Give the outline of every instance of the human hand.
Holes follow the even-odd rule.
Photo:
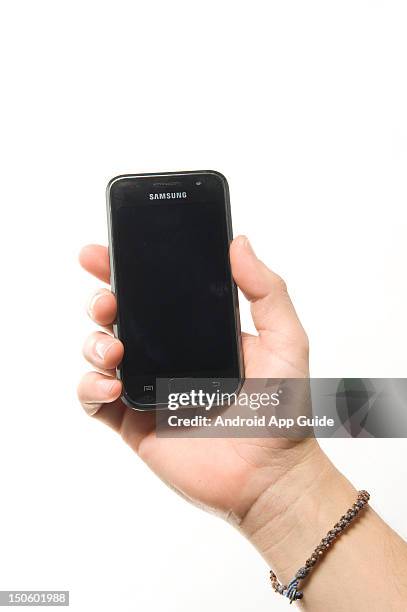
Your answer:
[[[120,341],[112,337],[112,324],[116,316],[116,303],[114,295],[107,289],[101,289],[91,300],[89,310],[90,317],[105,330],[91,333],[84,345],[84,356],[96,370],[85,375],[79,384],[78,397],[87,412],[115,429],[148,466],[173,488],[190,501],[227,517],[239,524],[263,493],[278,482],[295,480],[292,476],[299,466],[320,461],[322,454],[315,440],[309,439],[295,442],[284,439],[214,439],[158,438],[155,433],[155,414],[133,411],[120,400],[121,382],[115,378],[115,368],[121,361],[124,349]],[[246,237],[240,236],[231,243],[230,256],[233,276],[238,286],[249,301],[257,335],[243,334],[243,347],[246,378],[295,378],[308,377],[308,341],[288,294],[284,281],[257,258]],[[90,273],[108,284],[110,276],[108,253],[106,247],[91,245],[81,250],[80,263]]]
[[[160,438],[155,435],[155,414],[133,411],[120,400],[121,384],[115,377],[115,368],[121,361],[124,349],[120,341],[112,337],[112,324],[116,316],[116,297],[107,289],[102,289],[92,298],[89,309],[90,317],[105,329],[91,334],[84,344],[84,355],[96,370],[85,375],[79,384],[78,393],[81,403],[89,414],[114,428],[158,476],[190,501],[220,514],[236,525],[260,552],[285,585],[289,581],[329,527],[335,524],[342,511],[351,506],[356,496],[356,490],[331,463],[313,438],[296,441],[280,438],[246,439],[216,438]],[[360,609],[361,600],[372,611],[401,610],[404,599],[402,572],[407,563],[406,545],[371,509],[367,509],[361,521],[342,537],[315,573],[307,580],[305,601],[301,602],[301,609],[316,612],[352,612]],[[291,378],[308,377],[308,342],[282,280],[257,259],[246,238],[239,237],[231,244],[230,257],[234,279],[251,304],[251,311],[258,335],[243,335],[243,347],[247,378]],[[107,248],[99,246],[88,246],[81,251],[80,260],[83,268],[108,284],[110,274]],[[395,589],[394,576],[400,577]]]

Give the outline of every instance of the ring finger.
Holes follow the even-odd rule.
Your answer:
[[[95,331],[86,340],[83,347],[83,354],[86,360],[99,370],[109,371],[109,373],[117,367],[122,360],[124,351],[123,344],[109,334],[101,331]]]

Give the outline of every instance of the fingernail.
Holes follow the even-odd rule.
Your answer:
[[[93,313],[96,302],[107,293],[106,292],[105,290],[101,290],[99,291],[93,295],[88,304],[87,310],[90,317],[93,318]]]
[[[102,380],[98,380],[96,384],[97,384],[101,392],[106,395],[111,395],[113,391],[116,386],[116,382],[118,382],[114,379],[111,380],[107,379],[100,379]]]
[[[95,352],[100,359],[104,360],[108,351],[112,346],[115,342],[114,340],[112,341],[104,341],[100,340],[95,343]]]
[[[83,404],[83,406],[86,412],[89,416],[94,416],[99,411],[102,406],[103,405],[99,402],[95,403],[88,402]]]

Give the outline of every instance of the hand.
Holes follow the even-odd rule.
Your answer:
[[[120,341],[113,337],[111,326],[116,316],[116,303],[114,295],[108,289],[101,289],[91,300],[89,310],[90,317],[106,330],[92,333],[84,344],[84,356],[96,370],[85,375],[79,384],[78,393],[82,405],[89,414],[107,424],[120,433],[122,437],[159,477],[189,500],[240,523],[263,493],[278,482],[287,481],[287,475],[292,474],[302,465],[319,461],[322,454],[315,440],[311,439],[295,442],[282,439],[180,439],[157,438],[154,430],[155,414],[133,411],[120,400],[121,384],[115,377],[115,368],[122,359],[124,348]],[[296,378],[308,376],[308,341],[288,294],[284,281],[257,258],[246,237],[240,236],[230,246],[230,256],[233,275],[237,284],[251,304],[251,311],[258,335],[243,334],[243,344],[246,378]],[[80,263],[89,272],[108,284],[110,275],[108,253],[106,247],[90,245],[81,250]]]
[[[112,324],[116,316],[115,296],[108,289],[101,289],[90,302],[89,313],[92,319],[106,330],[92,333],[84,344],[84,355],[96,370],[85,375],[79,385],[78,394],[82,405],[89,414],[114,428],[161,479],[190,501],[228,518],[256,547],[285,585],[290,580],[321,539],[356,498],[356,490],[331,463],[312,437],[298,441],[273,438],[251,439],[156,438],[154,414],[134,411],[120,401],[121,383],[115,377],[115,368],[121,361],[124,349],[120,341],[112,337]],[[314,612],[357,612],[362,601],[371,612],[402,610],[407,593],[403,583],[407,561],[407,545],[369,508],[357,524],[341,537],[317,569],[307,580],[305,596],[300,608]],[[308,347],[307,338],[288,295],[284,282],[256,257],[246,238],[239,237],[231,244],[230,255],[233,275],[237,284],[250,302],[253,319],[259,335],[242,335],[246,374],[247,378],[296,378],[308,376]],[[88,246],[81,251],[80,260],[83,267],[104,282],[109,283],[109,262],[107,248],[99,246]]]

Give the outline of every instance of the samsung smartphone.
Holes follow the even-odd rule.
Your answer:
[[[119,176],[108,182],[107,199],[112,289],[117,299],[117,319],[114,326],[115,335],[124,343],[124,356],[117,373],[123,384],[123,401],[131,407],[142,410],[155,409],[163,404],[157,397],[157,380],[171,380],[170,392],[177,392],[177,382],[183,382],[182,391],[195,388],[194,381],[204,379],[211,388],[236,392],[243,381],[243,369],[237,290],[232,277],[229,259],[229,247],[232,237],[228,184],[224,176],[214,171],[148,174]]]

